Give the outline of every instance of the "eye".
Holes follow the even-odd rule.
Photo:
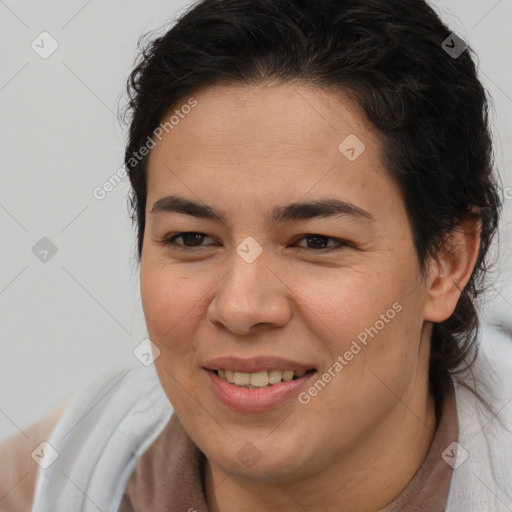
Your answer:
[[[184,249],[196,247],[201,247],[200,243],[207,235],[197,232],[182,232],[170,236],[160,241],[161,244],[165,246],[176,246],[179,248],[184,248]],[[180,237],[184,243],[184,245],[175,242]],[[190,243],[192,245],[187,245]]]
[[[318,234],[306,234],[299,238],[295,243],[302,240],[306,240],[306,243],[311,245],[314,247],[298,247],[301,249],[321,251],[328,251],[337,250],[341,249],[345,247],[354,247],[349,242],[339,239]],[[327,247],[327,243],[329,240],[333,241],[338,245]]]
[[[296,243],[305,239],[308,245],[312,245],[312,247],[304,247],[298,246],[299,249],[311,250],[317,252],[323,251],[326,252],[335,250],[339,250],[346,247],[354,247],[351,243],[343,240],[318,234],[305,234],[294,242]],[[210,238],[206,234],[198,232],[180,232],[172,235],[158,242],[165,246],[173,246],[182,250],[190,249],[195,247],[199,248],[206,247],[200,244],[205,238]],[[328,241],[334,241],[336,245],[328,247]],[[183,244],[175,241],[179,239],[182,239]]]

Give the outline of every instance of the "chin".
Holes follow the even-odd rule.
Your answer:
[[[307,461],[307,454],[302,453],[302,458],[297,458],[297,443],[285,447],[281,445],[277,450],[275,446],[265,446],[263,441],[257,445],[249,441],[241,441],[236,444],[241,448],[233,450],[233,444],[220,451],[208,459],[234,478],[244,478],[263,483],[275,484],[276,480],[283,482],[295,480],[307,476],[313,469]]]

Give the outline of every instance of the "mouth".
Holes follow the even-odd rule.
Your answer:
[[[281,383],[299,379],[305,375],[317,371],[313,368],[299,371],[274,369],[276,370],[250,372],[238,372],[229,370],[221,369],[210,370],[221,379],[228,383],[241,388],[250,389],[263,389],[271,387]]]
[[[262,412],[274,409],[292,400],[296,400],[300,392],[316,374],[316,369],[301,370],[296,372],[292,370],[262,370],[250,373],[244,372],[235,372],[223,369],[209,370],[205,369],[208,377],[210,390],[220,403],[232,410],[240,412]]]
[[[316,374],[318,370],[310,364],[274,356],[261,355],[247,359],[231,356],[219,357],[209,361],[203,367],[207,378],[207,386],[220,403],[232,410],[242,412],[264,412],[275,408],[293,400]]]

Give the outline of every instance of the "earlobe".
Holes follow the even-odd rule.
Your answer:
[[[427,279],[427,299],[425,304],[424,319],[433,322],[441,322],[449,318],[454,312],[460,297],[471,276],[478,257],[480,245],[481,219],[476,217],[472,216],[460,221],[447,237],[445,242],[439,251],[435,261],[431,261],[430,273]]]

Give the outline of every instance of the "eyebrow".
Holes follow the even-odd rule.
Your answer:
[[[320,217],[341,217],[348,216],[357,219],[375,222],[374,216],[369,212],[349,202],[332,198],[303,202],[295,202],[275,207],[271,212],[270,219],[274,224],[286,222],[302,221]],[[220,222],[226,224],[226,216],[222,211],[207,205],[177,196],[166,196],[156,201],[153,205],[150,215],[164,214],[184,214],[199,218]]]

